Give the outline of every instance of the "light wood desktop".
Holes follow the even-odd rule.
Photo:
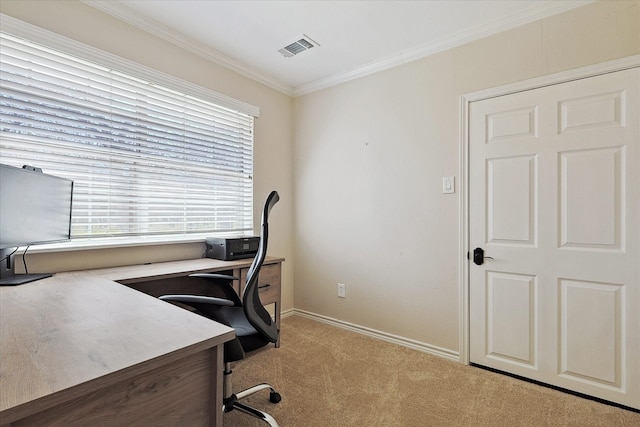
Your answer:
[[[222,344],[235,336],[232,329],[147,295],[182,289],[193,281],[183,278],[190,273],[227,271],[241,276],[252,260],[225,261],[199,259],[56,274],[50,278],[18,286],[0,287],[0,426],[75,425],[126,426],[222,426]],[[280,264],[284,259],[267,257],[260,276],[261,283],[269,284],[261,295],[264,304],[275,303],[276,322],[280,323]]]

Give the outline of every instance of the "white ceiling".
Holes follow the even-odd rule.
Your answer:
[[[290,95],[299,95],[410,61],[501,31],[585,4],[592,0],[567,1],[493,0],[335,1],[211,0],[84,0],[88,4],[209,58],[225,66]],[[287,59],[277,51],[300,37],[303,33],[321,45]]]

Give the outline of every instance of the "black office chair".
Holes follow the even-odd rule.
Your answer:
[[[160,299],[171,302],[176,302],[189,306],[199,314],[232,327],[236,332],[236,338],[224,345],[224,391],[223,410],[227,412],[236,409],[264,421],[272,426],[279,426],[274,418],[269,414],[238,402],[242,399],[264,389],[270,389],[270,402],[278,403],[282,398],[270,384],[260,384],[238,393],[232,393],[231,363],[243,359],[246,351],[252,351],[277,341],[279,333],[277,326],[260,301],[258,290],[258,277],[267,252],[268,236],[268,219],[271,209],[280,200],[277,191],[272,191],[266,200],[262,214],[261,236],[257,253],[247,273],[246,284],[241,300],[233,289],[232,282],[240,278],[217,274],[192,274],[190,277],[206,280],[218,286],[224,294],[224,298],[188,295],[163,295]]]

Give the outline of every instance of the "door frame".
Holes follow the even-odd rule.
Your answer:
[[[460,297],[459,306],[459,354],[460,362],[466,365],[470,364],[470,303],[469,299],[470,291],[470,265],[471,261],[467,255],[470,251],[469,232],[470,227],[469,200],[469,114],[470,103],[492,98],[596,76],[633,68],[640,67],[640,54],[566,71],[543,76],[505,85],[464,94],[460,98],[459,104],[460,112],[460,165],[460,181],[459,202],[460,208],[459,225],[460,229],[459,254],[459,293]]]

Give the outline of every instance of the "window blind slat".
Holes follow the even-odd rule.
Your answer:
[[[251,230],[253,213],[253,117],[187,94],[153,83],[149,80],[96,64],[5,34],[0,34],[0,113],[0,162],[19,166],[29,164],[41,168],[48,173],[73,179],[75,183],[72,225],[72,238],[225,232]]]

